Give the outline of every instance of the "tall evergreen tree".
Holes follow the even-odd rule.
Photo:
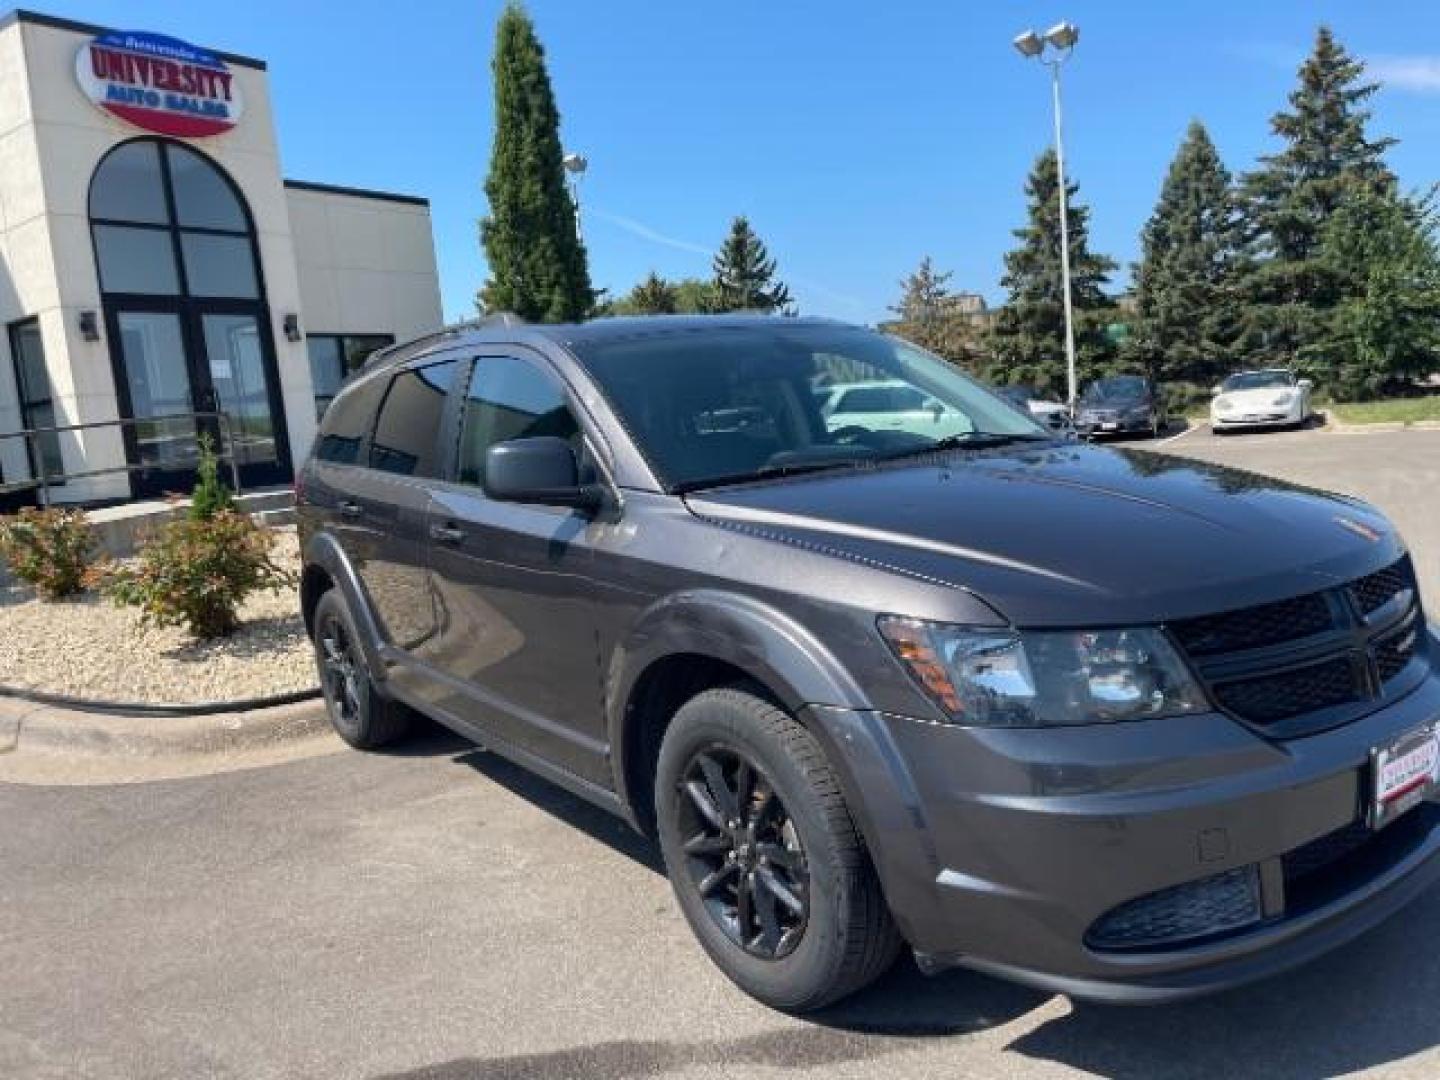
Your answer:
[[[1293,363],[1305,349],[1320,344],[1327,313],[1340,301],[1342,284],[1319,253],[1326,225],[1352,192],[1370,192],[1387,196],[1395,191],[1395,178],[1383,160],[1394,139],[1369,137],[1366,127],[1371,115],[1366,105],[1379,86],[1363,80],[1364,64],[1346,52],[1326,26],[1319,27],[1313,51],[1298,71],[1299,84],[1289,97],[1290,110],[1277,113],[1271,120],[1272,131],[1286,143],[1281,152],[1261,158],[1260,168],[1246,175],[1242,185],[1249,243],[1254,260],[1247,276],[1244,347],[1254,363]]]
[[[1425,199],[1412,200],[1368,189],[1354,192],[1331,217],[1321,237],[1318,257],[1341,286],[1342,298],[1328,314],[1321,339],[1307,346],[1301,357],[1306,368],[1324,381],[1333,395],[1342,400],[1377,396],[1397,389],[1440,368],[1440,252],[1437,248],[1434,193]]]
[[[729,234],[713,261],[716,311],[786,311],[791,308],[792,300],[787,286],[776,279],[776,262],[769,255],[766,245],[753,230],[744,215],[734,218]]]
[[[1136,316],[1122,351],[1126,360],[1159,381],[1185,381],[1208,386],[1231,369],[1239,326],[1236,298],[1237,269],[1242,239],[1232,181],[1203,125],[1193,120],[1164,180],[1156,208],[1142,231],[1142,260],[1133,267]]]
[[[1067,386],[1059,215],[1059,185],[1057,161],[1052,149],[1039,156],[1024,186],[1028,199],[1027,225],[1013,232],[1020,245],[1006,254],[1002,283],[1010,295],[997,317],[988,342],[992,356],[990,376],[996,382],[1022,382],[1062,391]],[[1114,306],[1103,290],[1116,266],[1112,259],[1090,252],[1088,240],[1089,209],[1075,202],[1078,185],[1067,183],[1070,256],[1078,374],[1081,382],[1098,375],[1113,358],[1113,347],[1104,330],[1107,318]]]
[[[481,222],[481,236],[491,274],[478,299],[483,311],[510,311],[532,322],[558,322],[585,318],[594,303],[584,246],[578,235],[575,206],[565,184],[558,114],[542,48],[529,17],[517,3],[509,3],[499,19],[494,62],[495,130],[490,170],[485,187],[491,213]]]
[[[953,272],[936,272],[930,256],[925,255],[916,270],[900,281],[902,293],[899,301],[889,309],[899,318],[887,327],[908,340],[957,364],[973,363],[975,338],[974,324],[968,315],[959,309],[956,296],[947,288]]]

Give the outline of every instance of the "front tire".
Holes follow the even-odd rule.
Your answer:
[[[679,709],[663,738],[657,770],[656,809],[662,852],[680,908],[710,959],[745,992],[772,1007],[800,1013],[823,1007],[867,985],[892,965],[901,943],[860,836],[824,754],[814,737],[783,710],[744,689],[730,688],[702,692]]]
[[[375,684],[349,610],[338,590],[332,589],[319,600],[313,618],[317,669],[329,719],[336,733],[348,744],[358,749],[375,749],[397,741],[409,732],[411,716],[401,704],[385,697]]]

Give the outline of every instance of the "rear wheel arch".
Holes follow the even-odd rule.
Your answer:
[[[383,683],[387,669],[380,652],[381,633],[358,577],[348,558],[336,540],[327,533],[319,532],[312,536],[304,547],[300,595],[306,629],[313,636],[313,618],[315,609],[322,597],[332,590],[337,590],[345,602],[356,629],[368,665],[377,682]]]

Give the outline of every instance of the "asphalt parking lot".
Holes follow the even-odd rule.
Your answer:
[[[330,1077],[481,1080],[505,1078],[810,1077],[1248,1077],[1295,1080],[1353,1074],[1430,1078],[1440,1074],[1440,958],[1428,948],[1440,915],[1440,892],[1429,894],[1378,931],[1311,966],[1272,982],[1191,1004],[1137,1010],[1084,1006],[961,971],[926,980],[907,960],[877,986],[821,1016],[797,1020],[759,1007],[731,988],[692,943],[649,846],[604,814],[484,752],[437,733],[393,755],[335,752],[219,776],[77,787],[0,784],[0,1075],[11,1080],[66,1078]],[[1431,596],[1440,580],[1440,432],[1242,436],[1218,440],[1203,432],[1160,447],[1369,496],[1390,512],[1410,538]]]

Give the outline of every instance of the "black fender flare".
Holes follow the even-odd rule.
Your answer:
[[[636,688],[653,665],[676,655],[696,655],[730,664],[761,684],[793,715],[800,717],[808,704],[854,709],[869,708],[864,692],[834,655],[806,628],[785,612],[754,598],[720,590],[694,590],[668,595],[653,604],[638,617],[610,656],[605,679],[606,722],[616,789],[624,805],[634,811],[627,756],[633,741],[627,737]]]
[[[377,683],[385,681],[389,669],[382,652],[383,637],[363,586],[351,561],[334,537],[324,532],[316,532],[307,541],[303,554],[303,565],[308,568],[314,566],[323,570],[341,593],[356,627],[370,672]]]

